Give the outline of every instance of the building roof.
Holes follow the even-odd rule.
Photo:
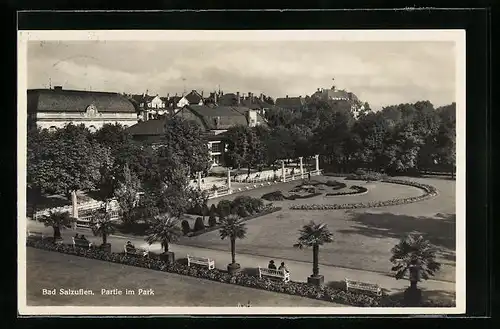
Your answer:
[[[200,101],[204,99],[203,98],[202,95],[197,92],[196,90],[193,90],[185,96],[186,100],[190,103],[188,104],[199,104]]]
[[[287,97],[285,98],[277,98],[275,104],[278,108],[279,107],[287,109],[297,109],[301,108],[305,106],[305,99],[301,97]]]
[[[94,105],[98,112],[131,112],[135,113],[135,107],[129,99],[119,93],[87,91],[56,89],[31,89],[27,91],[28,97],[28,112],[85,112],[89,105]]]
[[[343,90],[331,89],[323,89],[315,92],[312,96],[315,97],[326,99],[344,99],[349,100],[351,99],[353,94],[347,92]]]
[[[164,134],[165,128],[166,119],[153,119],[141,122],[140,122],[127,128],[127,132],[134,136],[158,136]]]

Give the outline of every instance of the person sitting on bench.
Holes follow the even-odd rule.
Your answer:
[[[281,264],[278,269],[278,270],[282,271],[280,270],[284,270],[285,272],[289,272],[289,271],[285,265],[284,261],[283,263],[282,261]]]
[[[78,233],[76,233],[74,239],[79,239],[80,238]]]
[[[268,265],[268,269],[271,269],[276,270],[276,265],[274,264],[274,260],[271,260]]]
[[[127,252],[130,252],[135,250],[135,246],[130,242],[132,241],[127,241],[126,246],[125,245]]]

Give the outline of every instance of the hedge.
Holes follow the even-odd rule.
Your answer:
[[[436,188],[430,185],[410,181],[391,179],[386,179],[381,182],[398,184],[416,187],[422,189],[425,193],[420,196],[397,199],[382,201],[367,202],[340,204],[316,204],[294,205],[289,208],[292,210],[326,210],[349,209],[374,208],[379,207],[398,205],[417,202],[434,197],[438,194]]]
[[[287,283],[280,281],[274,281],[267,278],[260,278],[242,273],[234,275],[218,269],[208,270],[208,268],[195,265],[189,266],[178,263],[168,264],[156,257],[147,258],[131,256],[121,253],[105,252],[95,247],[90,249],[84,248],[74,248],[70,245],[62,244],[58,245],[46,240],[36,240],[28,239],[26,245],[30,247],[93,259],[155,270],[165,272],[189,276],[229,284],[233,284],[258,289],[321,300],[359,307],[390,307],[399,306],[400,301],[393,299],[386,295],[381,296],[374,296],[362,293],[348,292],[341,289],[322,286],[309,285],[307,283],[291,281]],[[423,304],[428,307],[447,307],[454,307],[449,303],[427,301]]]

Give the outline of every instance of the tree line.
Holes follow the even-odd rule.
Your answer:
[[[424,170],[446,171],[453,174],[455,170],[455,138],[456,132],[455,113],[456,103],[436,108],[428,101],[387,106],[378,112],[369,111],[369,104],[365,103],[365,109],[356,120],[347,102],[311,100],[305,109],[295,111],[286,109],[273,108],[264,112],[268,127],[258,126],[253,128],[242,126],[237,126],[229,129],[226,134],[228,142],[225,158],[227,164],[233,167],[258,168],[272,166],[276,160],[311,156],[315,154],[321,154],[322,166],[338,172],[350,172],[360,168],[393,174],[402,173],[414,173]]]

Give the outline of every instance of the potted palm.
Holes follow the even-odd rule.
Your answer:
[[[107,237],[115,232],[115,223],[112,222],[110,209],[107,204],[106,205],[94,212],[94,213],[90,221],[90,225],[93,232],[95,236],[102,236],[102,243],[100,247],[103,251],[111,252],[111,244],[107,242]]]
[[[303,226],[303,228],[299,230],[299,234],[298,242],[293,246],[302,250],[305,247],[312,247],[313,251],[313,271],[312,275],[308,279],[308,283],[316,285],[322,285],[324,282],[324,277],[319,274],[319,246],[333,241],[333,235],[328,229],[326,224],[316,224],[313,220],[308,224]]]
[[[409,306],[417,306],[421,301],[421,291],[417,287],[418,282],[422,279],[426,280],[440,269],[441,264],[435,261],[436,253],[434,246],[419,233],[411,233],[401,239],[398,244],[391,249],[392,254],[390,261],[394,265],[391,270],[395,273],[395,278],[398,280],[404,278],[409,273],[410,286],[405,292],[404,297],[405,303]]]
[[[169,251],[169,244],[177,241],[182,234],[182,230],[179,226],[179,219],[168,214],[162,214],[155,216],[151,223],[150,227],[147,233],[146,241],[151,245],[151,244],[156,242],[160,242],[162,250],[162,254],[160,254],[160,259],[169,264],[174,263],[175,259],[175,254]]]
[[[63,242],[61,234],[61,230],[71,226],[75,219],[71,217],[69,212],[60,212],[51,210],[49,213],[38,218],[39,221],[44,223],[45,227],[52,227],[54,234],[53,239],[54,243],[58,243],[59,244]]]
[[[222,219],[220,224],[221,226],[219,231],[221,239],[229,238],[231,245],[231,252],[232,262],[227,267],[228,272],[232,274],[237,273],[241,270],[240,264],[236,263],[235,258],[235,243],[236,239],[241,239],[245,238],[247,229],[245,224],[240,218],[240,217],[234,214],[231,214],[226,217]]]

